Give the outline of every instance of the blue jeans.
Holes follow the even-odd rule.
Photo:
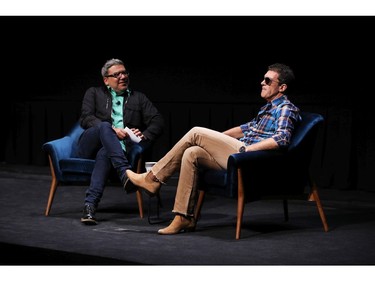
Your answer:
[[[78,153],[79,157],[84,158],[95,159],[95,165],[91,177],[90,185],[86,191],[85,204],[87,204],[97,207],[102,197],[106,183],[108,179],[112,167],[115,169],[122,183],[124,183],[126,179],[126,170],[132,168],[125,153],[122,148],[118,138],[110,123],[106,122],[101,122],[96,126],[86,129],[80,138],[78,145]]]

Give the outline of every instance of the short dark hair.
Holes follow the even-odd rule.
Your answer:
[[[279,63],[276,63],[268,66],[268,70],[274,71],[278,73],[279,75],[278,79],[280,82],[280,84],[285,84],[289,85],[290,84],[295,80],[295,76],[293,70],[287,65]]]

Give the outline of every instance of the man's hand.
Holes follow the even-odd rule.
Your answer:
[[[131,128],[131,129],[135,135],[141,138],[142,140],[146,138],[145,137],[141,131],[139,129],[135,128]]]
[[[121,140],[122,140],[128,137],[128,133],[124,130],[126,129],[120,128],[111,127],[113,128],[113,129],[116,133],[117,137]]]

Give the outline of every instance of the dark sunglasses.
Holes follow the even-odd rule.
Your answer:
[[[270,86],[272,83],[273,82],[280,83],[280,81],[272,80],[272,79],[268,77],[264,77],[264,82],[265,80],[266,85]]]

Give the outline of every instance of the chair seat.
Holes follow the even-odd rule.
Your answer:
[[[91,159],[73,158],[68,158],[66,159],[62,159],[59,161],[60,165],[60,168],[63,174],[69,173],[80,174],[89,174],[91,175],[94,168],[95,162],[96,161]]]

